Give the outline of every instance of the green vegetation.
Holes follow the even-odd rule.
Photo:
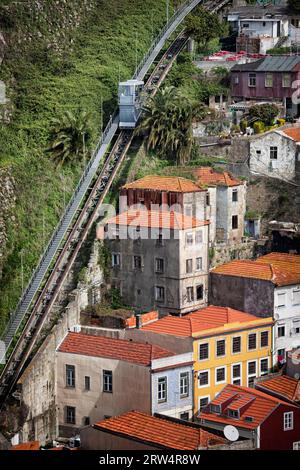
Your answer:
[[[146,149],[150,150],[158,149],[160,155],[171,159],[175,157],[176,164],[185,165],[190,159],[193,143],[193,122],[204,117],[205,113],[204,106],[200,103],[192,102],[188,97],[182,96],[175,87],[171,86],[160,89],[154,97],[150,99],[145,107],[143,120],[136,130],[137,135],[145,135]]]
[[[191,15],[189,15],[185,22],[186,28],[190,37],[194,39],[202,50],[207,50],[207,45],[212,39],[219,38],[226,33],[227,29],[224,23],[220,23],[218,15],[214,13],[210,13],[205,9],[201,6],[198,6]]]
[[[288,5],[290,9],[294,12],[300,12],[300,5],[299,0],[288,0]]]
[[[2,275],[0,293],[0,330],[4,324],[9,312],[13,310],[21,293],[22,265],[25,285],[82,172],[83,162],[71,162],[58,168],[46,149],[49,145],[52,128],[52,120],[55,116],[61,121],[66,111],[75,112],[79,109],[89,111],[93,137],[99,135],[102,125],[116,105],[117,85],[119,78],[126,79],[131,76],[136,64],[136,44],[138,61],[150,44],[152,37],[165,22],[165,0],[111,0],[107,9],[100,0],[96,8],[75,33],[70,33],[61,26],[62,39],[56,42],[56,47],[51,47],[53,40],[46,15],[38,20],[23,9],[28,5],[21,2],[14,3],[13,14],[9,16],[1,10],[0,21],[5,33],[12,37],[6,57],[1,67],[2,77],[7,86],[7,95],[13,106],[12,122],[0,126],[0,166],[9,168],[16,183],[17,206],[14,212],[15,220],[8,220],[8,240]],[[18,43],[17,38],[23,32],[32,36],[32,40]],[[61,12],[56,19],[54,9],[48,14],[53,16],[53,22],[61,20]],[[71,2],[63,2],[61,8],[72,9]]]
[[[262,121],[265,125],[273,125],[274,123],[274,119],[278,116],[279,112],[279,110],[277,106],[276,105],[267,103],[268,104],[255,105],[249,108],[249,115],[250,119]]]

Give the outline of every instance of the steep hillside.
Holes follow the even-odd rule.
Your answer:
[[[38,0],[18,2],[0,1],[0,26],[2,31],[0,38],[1,79],[6,85],[6,98],[1,106],[2,118],[0,129],[0,328],[2,328],[9,312],[13,309],[20,295],[22,284],[25,285],[79,177],[83,167],[82,163],[62,168],[56,167],[46,152],[52,118],[60,116],[64,110],[75,110],[83,108],[91,112],[94,140],[99,134],[101,126],[116,105],[117,80],[130,77],[136,65],[150,44],[152,38],[165,21],[165,0]],[[102,101],[105,115],[101,116],[101,102]]]

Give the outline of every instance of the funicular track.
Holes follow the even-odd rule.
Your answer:
[[[72,268],[79,252],[84,243],[91,228],[98,216],[99,210],[122,164],[133,138],[133,130],[118,130],[119,119],[116,112],[111,118],[81,179],[35,271],[31,280],[6,328],[3,338],[7,351],[7,361],[0,377],[0,407],[4,404],[6,399],[12,391],[19,377],[31,358],[43,327],[49,318],[52,308],[56,304],[60,291]],[[202,1],[190,0],[185,3],[165,27],[146,55],[134,74],[134,78],[144,79],[147,73],[166,41],[189,12]],[[161,58],[146,82],[145,89],[147,96],[154,96],[172,66],[178,55],[186,45],[188,38],[183,30],[176,38]],[[212,12],[220,9],[231,0],[205,2],[205,7]],[[114,141],[112,149],[107,153],[109,146]],[[17,331],[21,331],[20,337],[16,339]]]

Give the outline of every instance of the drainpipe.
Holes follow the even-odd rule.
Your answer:
[[[136,314],[136,327],[137,329],[141,329],[142,325],[142,318],[141,314]]]

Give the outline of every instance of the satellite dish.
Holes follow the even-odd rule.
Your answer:
[[[228,426],[225,426],[223,431],[224,435],[228,440],[233,442],[238,440],[239,436],[239,432],[238,429],[231,425],[226,425]]]

